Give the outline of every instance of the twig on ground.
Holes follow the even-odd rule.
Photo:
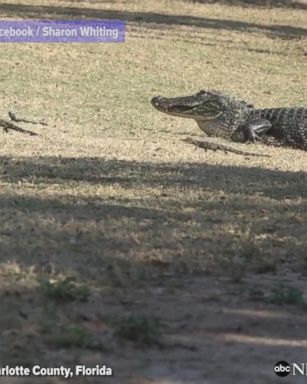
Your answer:
[[[247,156],[255,156],[260,157],[258,156],[267,157],[271,157],[271,156],[267,154],[263,154],[247,152],[239,150],[223,144],[213,143],[214,142],[201,141],[189,138],[187,138],[182,141],[195,145],[197,147],[202,148],[206,150],[212,150],[214,151],[221,150],[225,153],[231,152],[237,154]]]

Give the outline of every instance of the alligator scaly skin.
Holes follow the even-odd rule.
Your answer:
[[[297,108],[282,108],[264,109],[256,110],[250,114],[250,118],[261,118],[271,122],[272,126],[268,133],[261,137],[265,143],[277,146],[287,146],[300,149],[307,150],[307,108],[301,107]]]

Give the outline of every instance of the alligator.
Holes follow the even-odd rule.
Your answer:
[[[158,96],[152,98],[151,102],[154,107],[160,111],[171,115],[195,119],[200,129],[210,137],[220,137],[230,141],[241,143],[253,143],[260,142],[270,145],[296,148],[303,150],[307,150],[307,108],[300,107],[262,109],[256,109],[253,105],[234,97],[225,95],[218,91],[208,91],[203,90],[193,95],[182,97],[169,98]],[[201,144],[196,140],[187,139],[188,141],[204,148],[213,149],[222,149],[228,151],[238,153],[238,149],[234,151],[225,146],[211,143]]]

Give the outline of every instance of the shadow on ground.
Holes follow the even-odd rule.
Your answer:
[[[29,264],[47,261],[55,263],[58,269],[72,269],[99,279],[98,269],[104,270],[115,260],[176,270],[182,272],[193,270],[212,272],[229,268],[232,274],[232,261],[238,257],[247,271],[254,266],[257,270],[274,269],[278,263],[292,261],[295,252],[294,267],[305,261],[306,239],[306,185],[307,173],[301,172],[295,173],[249,168],[186,163],[174,164],[159,164],[89,158],[23,158],[17,159],[1,158],[2,175],[1,180],[7,190],[0,195],[1,226],[1,261],[13,258],[19,262]],[[85,262],[88,268],[83,268]]]
[[[250,7],[258,7],[275,8],[298,9],[307,10],[307,4],[303,3],[299,1],[287,0],[230,0],[185,0],[186,2],[206,4],[212,4],[216,3],[224,5]],[[79,1],[81,0],[76,0]]]
[[[307,36],[307,29],[298,27],[279,25],[263,25],[255,23],[251,23],[242,21],[204,18],[189,16],[166,15],[164,14],[145,12],[136,12],[113,10],[107,10],[91,8],[64,7],[48,6],[36,6],[24,4],[13,4],[1,3],[0,6],[1,13],[8,17],[27,18],[52,18],[61,19],[86,17],[100,19],[119,19],[128,22],[137,22],[144,26],[151,28],[150,24],[167,25],[177,25],[192,26],[200,28],[210,28],[220,30],[227,30],[256,33],[254,32],[263,33],[270,37],[280,37],[286,39],[298,38]]]
[[[289,360],[297,361],[306,349],[305,330],[306,315],[301,307],[278,307],[271,303],[268,295],[287,278],[301,289],[306,284],[295,274],[283,273],[282,281],[278,269],[303,266],[306,253],[306,174],[248,168],[189,163],[155,163],[112,160],[100,158],[17,158],[1,157],[0,162],[1,177],[0,216],[1,284],[0,288],[2,343],[0,354],[3,361],[11,365],[69,366],[79,364],[90,366],[103,363],[113,368],[118,382],[133,384],[156,382],[233,383],[224,377],[236,378],[236,383],[243,383],[253,370],[264,384],[272,384],[272,367],[280,357],[280,347]],[[121,319],[129,314],[160,319],[164,325],[162,338],[157,345],[146,348],[114,336],[107,319]],[[72,275],[92,289],[88,302],[60,301],[46,295],[36,281],[42,277],[57,278]],[[91,377],[89,383],[101,382],[101,378]],[[114,379],[103,378],[105,383],[114,383]],[[49,383],[64,383],[60,378]],[[75,381],[82,384],[85,379],[80,377]],[[252,270],[259,274],[250,276]]]

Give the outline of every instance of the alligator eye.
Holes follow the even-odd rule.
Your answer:
[[[200,90],[197,94],[196,92],[196,96],[197,96],[207,93],[205,90]]]

